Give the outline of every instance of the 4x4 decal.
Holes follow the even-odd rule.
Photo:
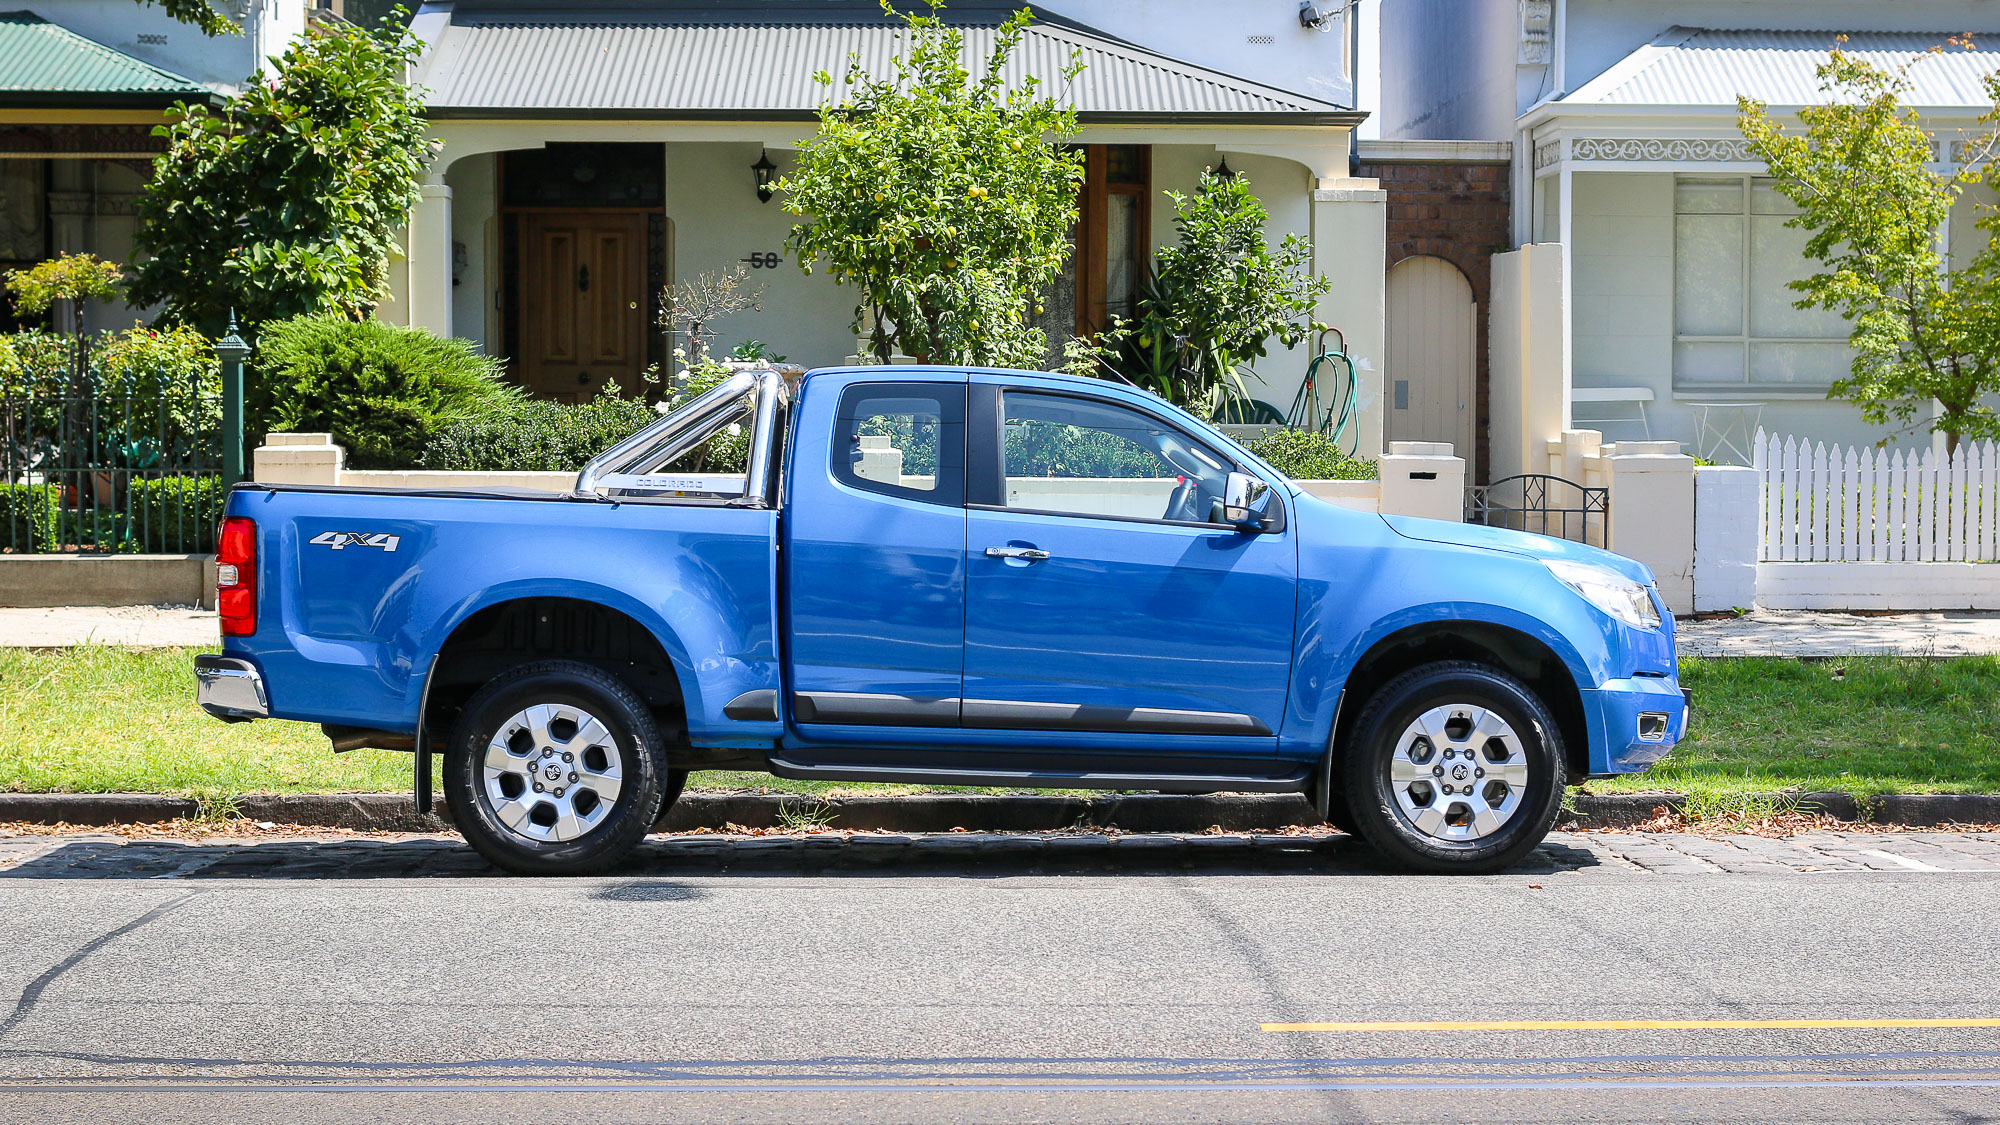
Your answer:
[[[329,531],[318,534],[307,542],[312,545],[328,546],[337,551],[352,546],[377,548],[390,553],[396,552],[401,536],[387,533],[358,533]]]

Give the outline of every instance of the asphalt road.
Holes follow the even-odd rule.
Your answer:
[[[303,848],[205,849],[238,857],[199,879],[115,849],[74,870],[41,853],[0,874],[0,1121],[774,1121],[1603,1121],[2000,1122],[2000,873],[1903,858],[1885,870],[1644,868],[1577,845],[1523,873],[1468,880],[1395,876],[1337,837],[1303,862],[1239,856],[1226,865],[1089,864],[1089,870],[925,863],[813,874],[710,866],[692,874],[657,853],[616,878],[541,882],[491,876],[442,843],[425,870],[364,866],[328,879]],[[2000,841],[1888,844],[1869,837],[1858,854],[2000,856]],[[1891,1020],[1989,1020],[1990,1026],[1886,1026]],[[1700,1021],[1680,1028],[1621,1028],[1629,1020]],[[1340,1030],[1267,1030],[1295,1022]]]

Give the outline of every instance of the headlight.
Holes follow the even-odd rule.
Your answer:
[[[1604,567],[1561,560],[1542,560],[1553,575],[1591,604],[1614,618],[1639,628],[1657,628],[1661,623],[1660,615],[1646,587]]]

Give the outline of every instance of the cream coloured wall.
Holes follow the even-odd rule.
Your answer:
[[[1576,388],[1644,386],[1654,391],[1654,400],[1645,404],[1652,438],[1683,441],[1694,452],[1702,413],[1693,403],[1726,400],[1762,401],[1761,424],[1766,430],[1848,445],[1871,444],[1891,435],[1891,429],[1864,424],[1857,408],[1847,403],[1759,390],[1675,392],[1673,385],[1674,173],[1579,173],[1573,176],[1572,382]],[[1606,441],[1638,440],[1646,436],[1637,421],[1604,421],[1593,414],[1630,416],[1635,411],[1622,404],[1577,403],[1573,425],[1602,431]],[[1927,447],[1930,437],[1920,434],[1895,439],[1898,446]],[[1711,411],[1711,422],[1722,420],[1724,413]]]

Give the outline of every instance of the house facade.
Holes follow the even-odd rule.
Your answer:
[[[1748,464],[1751,436],[1758,427],[1818,442],[1929,448],[1928,417],[1911,427],[1870,427],[1851,404],[1826,399],[1827,386],[1849,368],[1848,324],[1836,314],[1795,309],[1789,283],[1815,271],[1803,252],[1807,233],[1784,226],[1794,211],[1750,153],[1737,127],[1739,93],[1767,103],[1778,116],[1824,100],[1813,69],[1844,34],[1847,48],[1887,68],[1909,65],[1913,88],[1906,98],[1938,136],[1938,167],[1955,165],[1956,147],[1993,106],[1982,80],[2000,66],[2000,15],[1991,4],[1945,0],[1916,5],[1884,5],[1845,0],[1649,3],[1626,0],[1523,0],[1517,56],[1513,240],[1562,246],[1567,417],[1539,425],[1599,429],[1607,440],[1666,437],[1716,462]],[[1953,210],[1944,237],[1951,256],[1962,261],[1987,239],[1974,225],[1994,203],[1990,192],[1975,186]],[[1972,47],[1928,51],[1968,32]],[[1547,433],[1523,433],[1529,453]]]
[[[89,252],[125,264],[132,259],[136,200],[150,177],[151,161],[163,142],[151,134],[174,102],[211,100],[231,94],[306,25],[308,0],[235,0],[225,8],[244,30],[243,35],[208,38],[197,29],[127,0],[19,0],[18,6],[1,5],[0,24],[0,270],[19,268],[61,253]],[[83,312],[89,325],[102,328],[127,327],[143,314],[116,303],[92,302]],[[0,329],[16,326],[11,309],[0,302]]]
[[[674,281],[744,265],[764,291],[763,307],[722,324],[720,351],[750,339],[807,366],[841,363],[857,352],[852,295],[823,274],[806,275],[782,253],[794,217],[758,188],[757,170],[781,177],[812,133],[824,92],[812,74],[841,71],[851,54],[879,73],[897,47],[895,28],[873,3],[627,2],[557,10],[539,0],[457,0],[426,5],[411,25],[426,47],[413,81],[424,89],[434,138],[442,143],[381,316],[474,339],[535,393],[561,399],[588,397],[610,381],[626,386],[673,347],[657,322],[658,293]],[[1354,175],[1353,33],[1341,11],[1308,28],[1292,0],[1164,4],[1074,0],[1041,7],[1017,57],[1018,72],[1052,76],[1075,52],[1087,67],[1063,95],[1078,111],[1088,171],[1070,269],[1043,306],[1052,340],[1096,329],[1123,311],[1140,268],[1174,238],[1165,190],[1194,191],[1203,168],[1243,173],[1272,213],[1271,240],[1297,231],[1312,238],[1315,269],[1334,280],[1317,318],[1341,328],[1362,375],[1360,423],[1352,439],[1365,455],[1380,449],[1386,195],[1374,180]],[[1310,362],[1305,346],[1261,360],[1252,394],[1285,410]],[[967,1],[944,10],[979,53],[1015,4]]]

